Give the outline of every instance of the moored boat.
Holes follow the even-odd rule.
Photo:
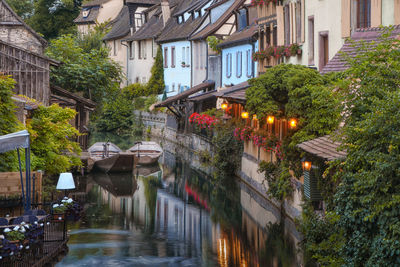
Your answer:
[[[107,173],[114,172],[129,172],[133,170],[134,166],[134,161],[135,159],[133,153],[129,152],[124,152],[118,147],[114,144],[109,142],[97,142],[89,148],[88,153],[89,151],[90,156],[94,163],[93,168],[100,170]]]
[[[137,164],[142,165],[147,165],[156,163],[162,154],[164,152],[158,143],[151,141],[141,141],[143,142],[138,142],[132,147],[128,150],[128,151],[133,153],[136,159]]]

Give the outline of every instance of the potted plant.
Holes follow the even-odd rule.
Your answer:
[[[181,62],[181,66],[184,67],[186,66],[185,62]]]
[[[53,206],[52,213],[53,217],[53,221],[63,221],[65,218],[65,213],[67,209],[67,207],[63,204],[54,204]]]
[[[26,229],[23,225],[19,226],[18,225],[13,228],[14,229],[6,228],[4,231],[5,236],[8,241],[13,244],[17,245],[17,247],[24,242]]]

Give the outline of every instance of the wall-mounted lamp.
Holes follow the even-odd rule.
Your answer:
[[[221,109],[226,110],[228,107],[228,103],[224,102],[221,104]]]
[[[297,126],[297,119],[293,118],[291,120],[290,118],[289,125],[291,129],[295,129]]]
[[[304,158],[302,161],[302,167],[303,171],[310,171],[312,166],[312,162],[310,161],[306,161]]]
[[[249,113],[245,111],[244,110],[241,114],[241,117],[244,119],[248,119],[249,117]]]
[[[267,117],[267,123],[269,124],[273,124],[275,119],[275,117],[270,115],[268,116]]]

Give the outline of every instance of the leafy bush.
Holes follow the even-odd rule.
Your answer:
[[[67,108],[62,108],[56,104],[52,105],[47,107],[43,106],[39,106],[37,110],[33,113],[32,119],[28,120],[26,126],[30,134],[31,141],[32,161],[33,168],[42,170],[49,175],[65,172],[73,167],[82,165],[78,156],[81,151],[79,145],[75,140],[79,133],[69,122],[75,118],[76,114],[74,110]]]
[[[211,49],[215,52],[219,54],[221,53],[222,49],[219,47],[217,46],[223,41],[214,36],[208,36],[207,39],[208,44]]]
[[[11,97],[13,93],[12,90],[16,82],[9,76],[0,75],[0,135],[8,134],[16,131],[18,122],[15,112],[16,107]],[[16,153],[13,151],[9,152],[0,154],[0,171],[15,171],[17,168],[17,164]]]

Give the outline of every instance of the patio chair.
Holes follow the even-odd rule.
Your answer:
[[[5,218],[0,218],[0,226],[5,226],[9,224],[8,220]]]
[[[36,221],[38,221],[38,218],[36,216],[32,215],[27,215],[19,217],[18,217],[12,220],[11,224],[15,225],[16,224],[21,224],[23,222],[32,224]]]

